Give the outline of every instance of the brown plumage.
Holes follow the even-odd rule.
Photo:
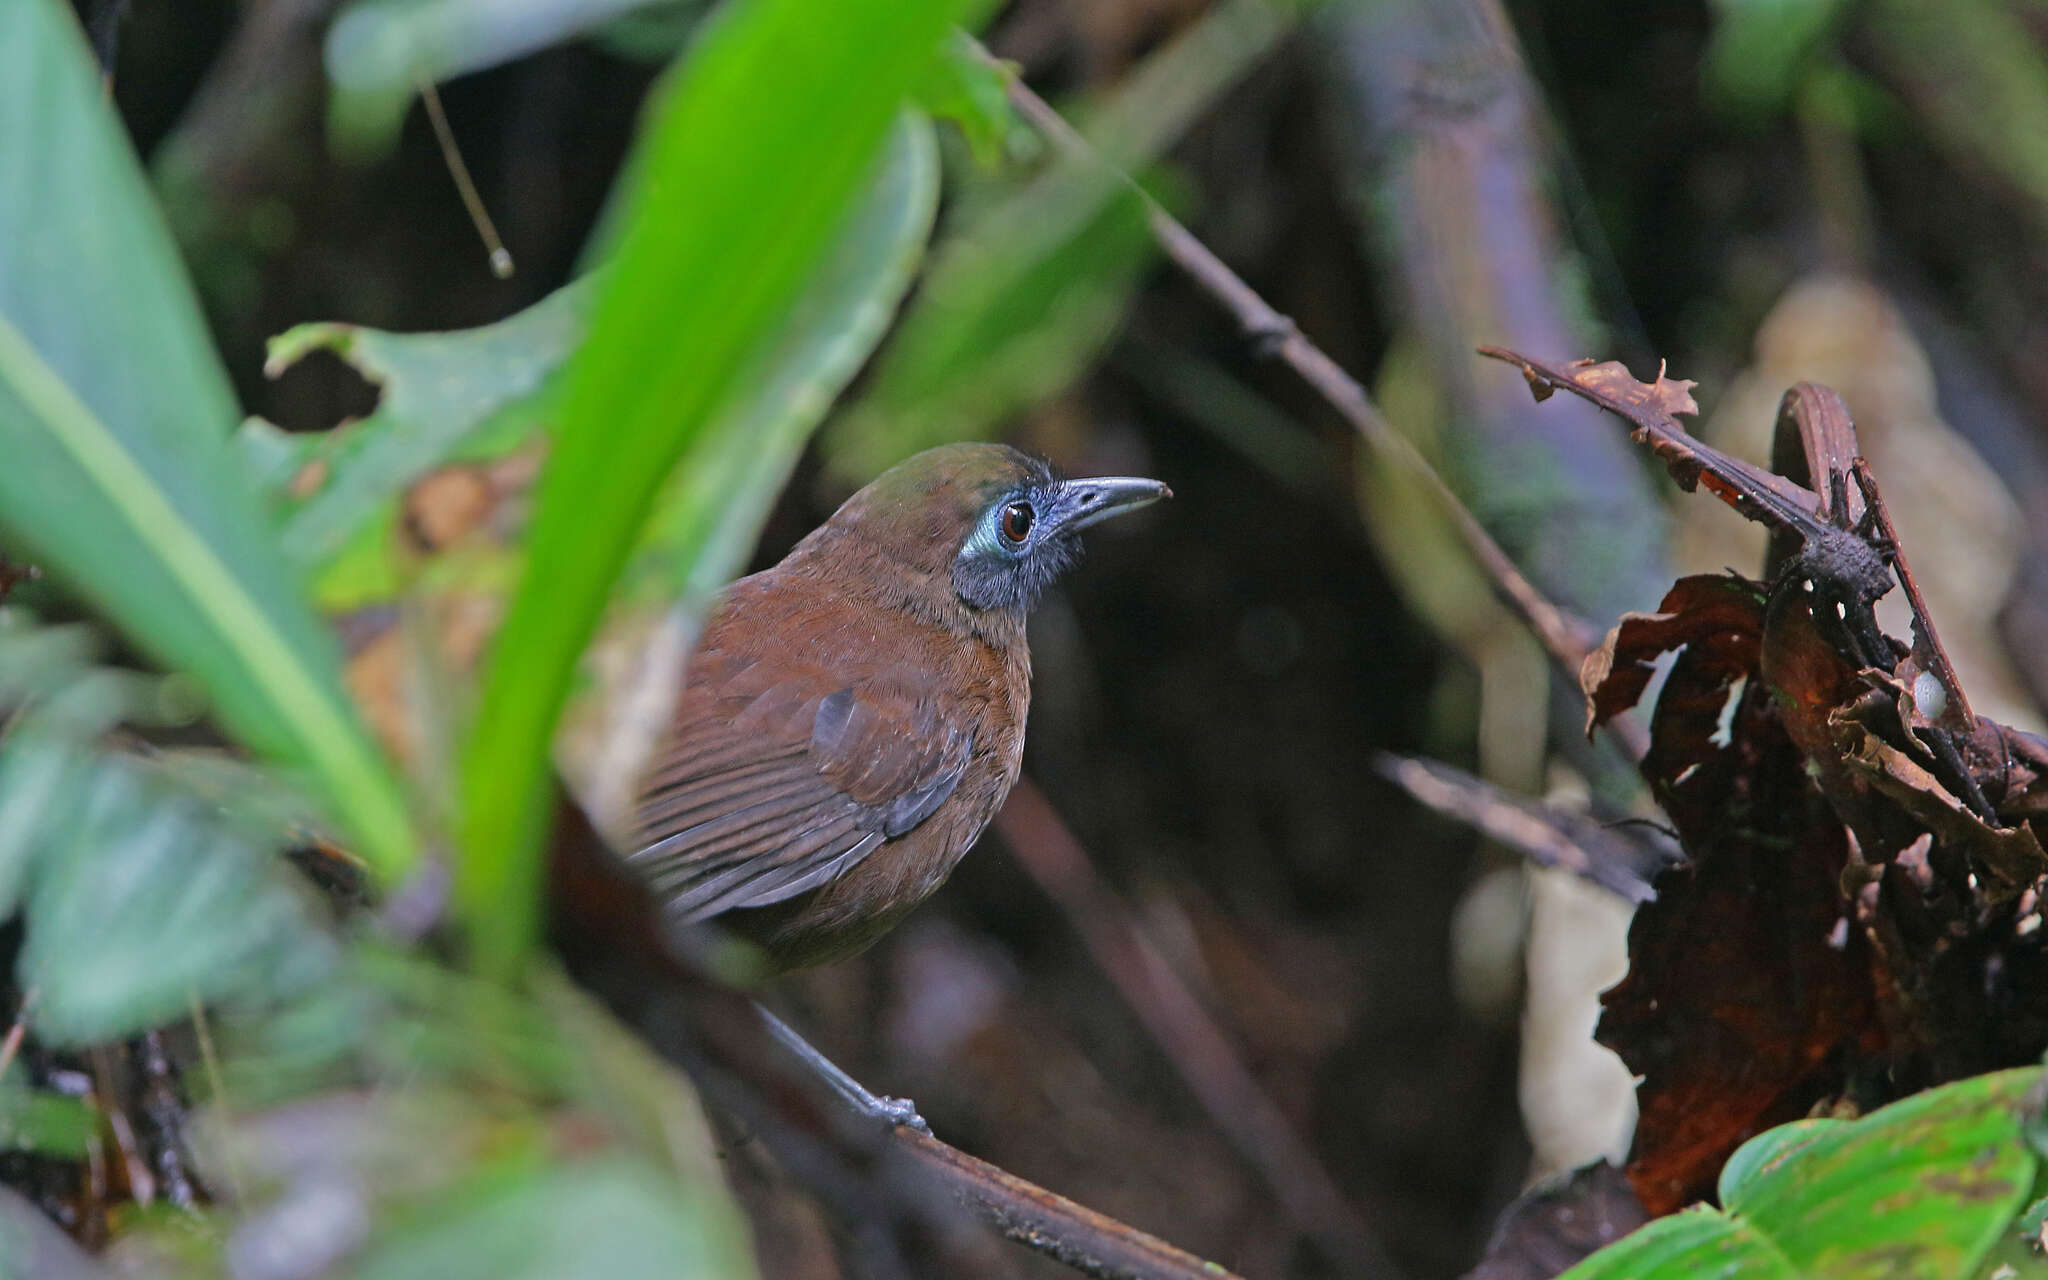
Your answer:
[[[936,448],[900,464],[857,493],[775,567],[734,583],[710,620],[690,662],[675,724],[639,788],[633,861],[680,920],[713,918],[762,944],[777,968],[796,968],[840,958],[864,948],[940,884],[994,815],[1018,775],[1031,682],[1024,619],[1041,592],[1073,561],[1081,527],[1167,495],[1165,485],[1132,478],[1060,481],[1041,463],[1005,446],[970,444]]]

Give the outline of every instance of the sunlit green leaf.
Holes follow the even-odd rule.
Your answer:
[[[630,650],[627,660],[599,664],[591,694],[572,706],[560,762],[586,808],[603,825],[621,817],[654,737],[665,724],[681,659],[694,638],[694,620],[723,586],[744,567],[770,509],[810,434],[879,341],[914,273],[930,229],[939,194],[939,164],[930,124],[920,116],[907,112],[891,135],[880,170],[772,344],[739,383],[706,436],[706,448],[692,453],[668,480],[618,583],[599,647],[606,658]]]
[[[336,642],[307,608],[228,438],[238,414],[187,283],[68,5],[52,0],[0,3],[0,295],[0,431],[9,447],[0,475],[0,521],[11,546],[84,595],[166,666],[189,674],[206,689],[222,722],[244,743],[310,774],[338,818],[382,870],[394,873],[410,859],[413,836],[398,786],[342,693]]]
[[[971,38],[957,33],[949,39],[916,89],[917,103],[935,117],[952,123],[961,131],[977,164],[992,170],[1014,155],[1030,155],[1038,145],[1035,136],[1008,101],[1008,87],[1018,73],[1014,66],[991,61]]]
[[[537,843],[548,798],[547,753],[577,659],[666,475],[694,448],[815,265],[874,160],[909,86],[923,73],[941,36],[971,8],[967,0],[897,0],[817,6],[798,0],[739,0],[714,17],[676,79],[656,97],[631,170],[630,202],[586,341],[569,369],[556,440],[540,485],[521,586],[493,647],[480,710],[462,761],[460,897],[485,965],[502,974],[519,961],[532,937],[538,880]]]

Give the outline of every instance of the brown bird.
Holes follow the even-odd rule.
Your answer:
[[[1019,773],[1030,687],[1025,615],[1078,555],[1081,529],[1170,495],[1165,484],[1138,478],[1059,479],[1044,463],[1003,445],[961,444],[933,449],[899,464],[854,495],[774,567],[734,583],[711,618],[689,663],[677,717],[639,788],[632,859],[679,921],[718,920],[760,944],[778,970],[819,964],[859,952],[938,887],[998,810]]]

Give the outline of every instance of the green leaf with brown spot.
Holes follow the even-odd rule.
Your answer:
[[[2022,1104],[2040,1072],[2027,1068],[1977,1077],[1907,1098],[1854,1123],[1825,1130],[1793,1156],[1738,1183],[1725,1208],[1771,1238],[1801,1274],[1837,1277],[1959,1277],[1971,1274],[2024,1203],[2033,1181],[2035,1158],[2019,1137]]]

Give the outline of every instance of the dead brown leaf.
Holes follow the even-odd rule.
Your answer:
[[[1679,580],[1665,597],[1656,613],[1627,613],[1581,668],[1581,684],[1587,699],[1587,734],[1614,716],[1636,705],[1653,675],[1655,662],[1664,652],[1699,645],[1713,650],[1712,668],[1740,673],[1753,663],[1761,631],[1763,587],[1733,575],[1702,575]]]

